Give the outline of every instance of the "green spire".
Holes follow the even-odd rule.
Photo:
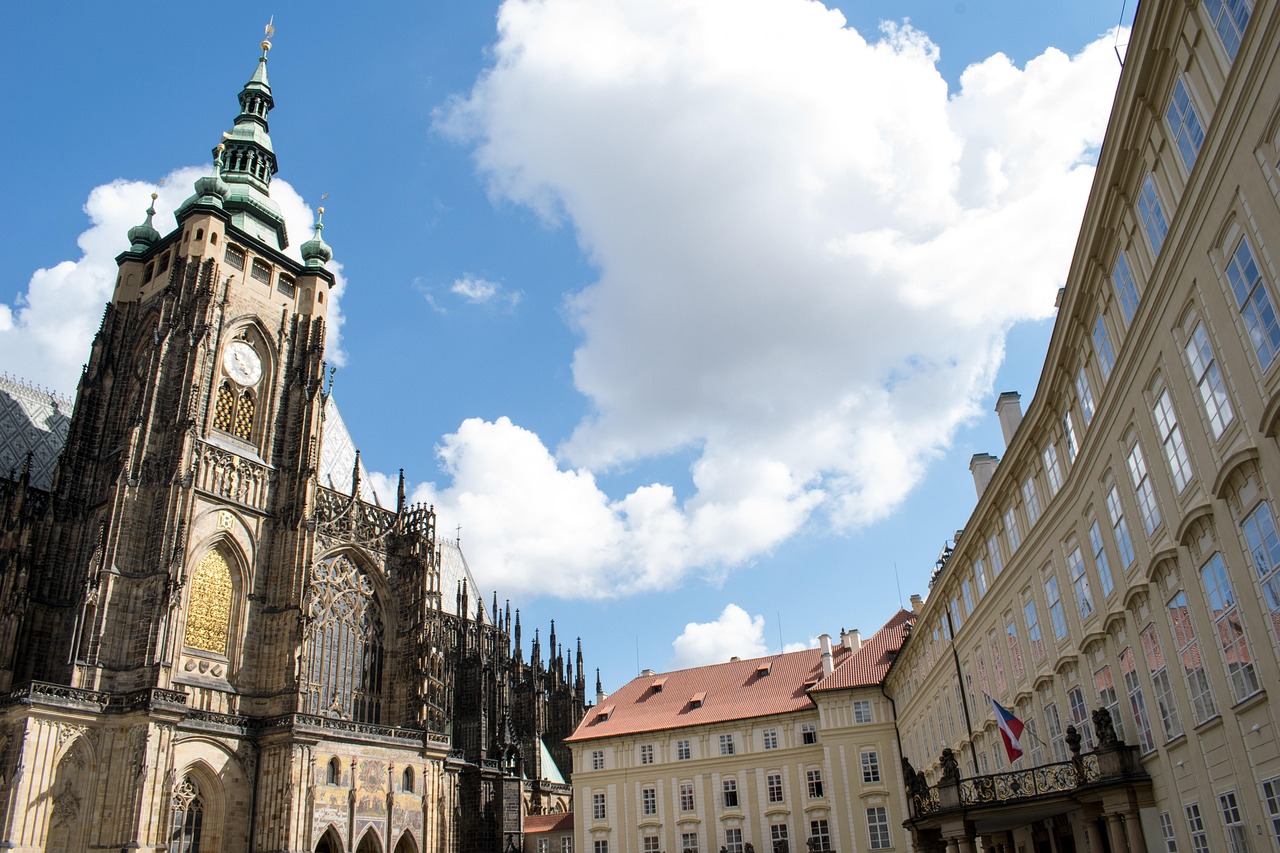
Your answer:
[[[322,218],[325,211],[323,207],[318,207],[317,212],[317,218],[314,237],[304,243],[299,247],[301,255],[307,267],[324,267],[332,258],[333,253],[331,248],[322,238],[323,225]]]
[[[127,235],[131,244],[129,252],[144,253],[160,240],[160,233],[153,227],[152,220],[155,213],[154,203],[158,196],[154,191],[151,195],[151,203],[147,209],[145,222],[129,229]]]
[[[274,105],[266,70],[267,54],[271,47],[270,41],[264,39],[261,44],[262,53],[255,71],[238,96],[241,109],[230,132],[225,134],[224,177],[230,183],[246,184],[264,192],[268,191],[271,178],[278,170],[270,138],[267,116]]]

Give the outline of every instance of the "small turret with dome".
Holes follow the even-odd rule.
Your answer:
[[[150,197],[151,203],[147,208],[144,222],[129,229],[127,235],[131,245],[128,251],[135,253],[145,253],[160,240],[160,235],[153,225],[153,218],[155,214],[154,204],[159,195],[153,192]]]
[[[315,225],[315,232],[313,238],[303,243],[300,247],[300,253],[307,267],[323,267],[332,259],[333,253],[331,247],[322,239],[324,207],[318,207],[317,212],[317,219]]]

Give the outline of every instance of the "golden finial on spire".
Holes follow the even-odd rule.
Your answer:
[[[275,17],[272,15],[268,23],[264,28],[264,38],[261,44],[264,59],[272,46],[270,39],[274,36],[275,30],[273,22]]]

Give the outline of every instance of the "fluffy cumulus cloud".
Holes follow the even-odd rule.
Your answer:
[[[0,304],[0,364],[21,365],[22,379],[73,395],[93,337],[113,290],[116,272],[115,256],[129,247],[128,230],[142,221],[152,192],[156,192],[154,224],[163,236],[174,228],[173,211],[192,193],[194,180],[208,172],[207,168],[181,168],[167,175],[160,186],[121,179],[96,187],[90,193],[83,209],[91,224],[78,238],[80,256],[36,271],[12,305]],[[271,194],[283,212],[292,243],[286,253],[300,262],[298,247],[313,230],[314,212],[287,182],[277,179],[272,181]],[[337,277],[330,304],[326,354],[332,364],[346,361],[339,342],[343,320],[340,305],[345,282],[339,263],[329,265]]]
[[[685,668],[725,662],[732,657],[751,658],[764,656],[769,652],[764,640],[765,620],[763,616],[752,616],[736,604],[729,603],[716,620],[706,623],[688,623],[679,637],[673,641],[674,657],[673,668]]]
[[[847,26],[841,14],[808,0],[505,0],[493,62],[471,91],[440,110],[439,125],[470,145],[493,195],[572,228],[601,274],[594,284],[569,298],[568,313],[581,335],[572,372],[592,411],[553,455],[536,437],[507,422],[467,422],[441,446],[453,484],[433,496],[471,531],[476,562],[505,585],[546,588],[545,566],[557,566],[556,592],[595,595],[676,584],[692,567],[731,566],[775,546],[816,515],[839,530],[863,525],[892,511],[989,393],[1010,325],[1048,315],[1069,263],[1118,71],[1109,33],[1073,56],[1051,48],[1019,69],[1001,54],[969,67],[952,93],[936,68],[938,48],[908,25],[888,26],[870,39]],[[591,473],[694,448],[693,497],[678,504],[670,487],[652,484],[615,501],[600,491]]]
[[[454,281],[450,288],[451,292],[465,301],[474,304],[498,304],[513,307],[519,303],[521,297],[519,293],[508,290],[500,284],[468,274]]]

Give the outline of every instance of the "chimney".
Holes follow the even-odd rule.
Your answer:
[[[976,453],[971,457],[970,468],[974,481],[977,495],[980,499],[993,477],[999,461],[997,457],[987,453]]]
[[[1007,391],[1000,394],[995,407],[996,412],[999,418],[1006,447],[1011,444],[1022,419],[1022,410],[1020,404],[1020,394],[1012,391]]]
[[[833,671],[833,662],[831,640],[829,635],[825,633],[819,636],[819,640],[821,651],[821,661],[823,677],[829,676]]]
[[[859,629],[856,628],[847,634],[847,640],[846,644],[850,651],[854,653],[860,651],[862,644],[862,640]]]
[[[923,607],[924,601],[919,594],[912,594],[910,597],[910,603],[912,608],[912,612],[918,615],[921,611]]]

